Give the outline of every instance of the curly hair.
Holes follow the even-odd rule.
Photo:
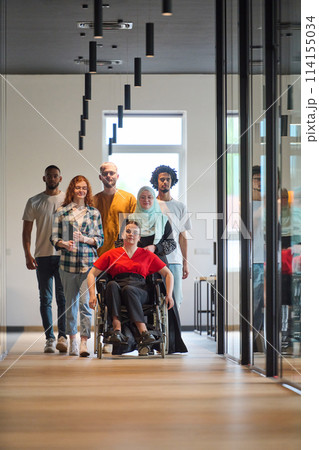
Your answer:
[[[85,198],[85,205],[88,206],[93,206],[93,200],[92,189],[90,184],[86,177],[85,177],[81,175],[76,175],[70,182],[66,192],[65,199],[62,205],[62,206],[66,206],[72,202],[73,201],[74,191],[75,187],[78,182],[82,182],[82,181],[86,183],[88,188],[86,197]]]
[[[172,180],[171,187],[173,187],[178,181],[177,175],[177,171],[174,169],[168,166],[164,165],[159,165],[153,172],[151,177],[150,182],[154,189],[158,190],[158,178],[159,174],[163,173],[167,173],[170,174]]]

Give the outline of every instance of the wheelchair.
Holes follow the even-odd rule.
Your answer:
[[[150,346],[150,354],[154,354],[154,348],[158,350],[163,359],[168,352],[169,346],[168,310],[165,298],[165,287],[162,279],[159,274],[154,274],[146,277],[146,284],[149,296],[149,303],[142,306],[145,318],[145,322],[148,330],[156,339],[155,343]],[[103,348],[104,344],[110,334],[111,323],[108,317],[108,310],[105,299],[106,295],[106,289],[107,283],[112,279],[108,274],[104,274],[96,281],[97,297],[97,303],[94,315],[94,352],[99,360],[102,358]],[[129,326],[130,322],[127,309],[122,305],[121,312],[121,319],[122,327]],[[135,325],[130,325],[134,329]],[[134,349],[128,351],[133,351]]]

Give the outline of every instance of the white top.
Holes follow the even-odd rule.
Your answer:
[[[60,252],[57,252],[49,240],[52,233],[52,222],[53,216],[56,211],[61,205],[66,195],[62,191],[57,195],[49,196],[43,192],[30,198],[27,202],[22,219],[23,220],[32,222],[36,220],[36,226],[35,257],[43,257],[47,256],[60,255]]]
[[[253,263],[264,263],[265,259],[264,250],[265,243],[264,242],[264,221],[263,206],[263,202],[254,200],[252,203],[253,205]]]
[[[163,213],[168,216],[173,232],[173,237],[176,242],[177,246],[175,250],[171,253],[166,256],[169,264],[183,264],[183,259],[179,243],[179,233],[186,231],[191,230],[192,226],[191,224],[190,215],[187,211],[186,205],[183,203],[174,199],[167,201],[162,201],[158,199],[159,204]]]

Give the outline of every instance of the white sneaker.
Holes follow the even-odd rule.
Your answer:
[[[113,345],[111,344],[105,344],[104,343],[102,352],[105,354],[111,354],[113,350]]]
[[[61,336],[58,340],[56,345],[56,349],[59,350],[60,353],[66,353],[67,351],[67,339],[65,337]]]
[[[80,357],[86,357],[90,355],[90,354],[87,347],[87,341],[85,340],[81,340],[80,347]]]
[[[76,340],[77,339],[70,339],[69,354],[69,355],[74,356],[79,356],[79,351],[78,344]]]
[[[50,338],[46,340],[46,343],[44,349],[44,353],[55,353],[56,343],[54,338]]]

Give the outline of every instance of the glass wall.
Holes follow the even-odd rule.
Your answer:
[[[265,221],[266,217],[266,159],[265,154],[266,150],[265,141],[266,131],[265,108],[265,61],[264,38],[264,0],[253,0],[251,4],[251,29],[250,78],[251,120],[252,126],[250,130],[251,136],[251,168],[250,173],[251,193],[252,241],[251,293],[252,357],[251,363],[263,371],[266,363],[265,352],[266,347],[265,342],[266,341],[264,283],[266,231]]]
[[[300,345],[301,335],[300,320],[301,300],[300,295],[301,249],[300,116],[300,0],[285,1],[247,0],[224,0],[222,13],[218,8],[217,21],[225,24],[224,37],[224,54],[219,47],[216,66],[223,67],[224,72],[217,70],[217,87],[225,86],[224,98],[217,89],[217,110],[224,120],[219,120],[217,128],[217,146],[224,163],[217,168],[220,178],[218,198],[223,199],[224,233],[219,234],[219,245],[225,253],[218,253],[218,268],[219,284],[225,287],[225,302],[218,305],[217,317],[223,317],[225,344],[224,352],[231,358],[250,365],[256,370],[268,376],[278,375],[296,385],[300,384]],[[247,230],[249,244],[240,235]],[[241,213],[248,229],[243,231]],[[222,331],[219,325],[218,340],[222,340]],[[221,266],[224,271],[220,277]]]
[[[280,43],[280,67],[279,88],[281,115],[281,186],[279,199],[281,223],[280,231],[281,247],[281,273],[280,342],[281,364],[281,376],[296,384],[300,384],[301,368],[300,358],[301,354],[301,240],[301,101],[300,58],[300,0],[294,0],[288,5],[282,3],[281,14]]]
[[[239,40],[239,30],[238,26],[239,16],[239,9],[238,0],[228,0],[226,11],[226,68],[227,72],[226,83],[226,183],[226,231],[225,235],[226,243],[226,336],[226,353],[234,359],[239,360],[241,355],[240,336],[240,153],[239,116],[238,112],[239,108],[238,44]]]

